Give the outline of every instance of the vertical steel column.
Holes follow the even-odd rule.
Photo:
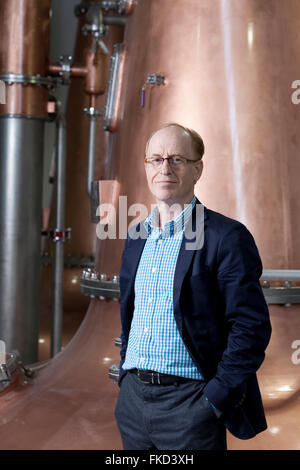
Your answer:
[[[56,230],[63,233],[62,237],[57,237],[54,243],[53,285],[53,310],[52,321],[51,344],[51,357],[60,352],[62,341],[63,304],[63,292],[64,260],[65,206],[66,163],[66,126],[64,114],[59,114],[57,121],[57,160],[56,183],[57,187],[56,210]]]
[[[18,349],[24,363],[28,363],[37,361],[38,343],[40,282],[41,253],[40,248],[42,217],[41,205],[42,193],[43,142],[44,134],[44,120],[35,118],[0,116],[0,268],[0,338],[5,341],[7,351]]]

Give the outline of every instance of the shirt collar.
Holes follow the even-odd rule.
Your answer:
[[[165,223],[164,228],[162,232],[162,238],[166,238],[172,236],[177,233],[184,229],[189,218],[196,203],[196,197],[195,194],[190,203],[186,205],[183,211],[178,214],[175,218]],[[159,227],[159,213],[158,206],[155,206],[154,208],[147,218],[143,222],[149,237],[151,234],[153,229],[161,230]]]

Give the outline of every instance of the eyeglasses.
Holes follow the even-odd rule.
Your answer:
[[[158,168],[162,166],[165,159],[166,160],[167,160],[169,164],[172,168],[178,168],[183,167],[189,162],[193,162],[193,163],[198,161],[201,159],[194,160],[188,159],[184,157],[178,156],[169,156],[171,157],[162,158],[164,157],[146,158],[145,157],[144,162],[151,165],[154,168]]]

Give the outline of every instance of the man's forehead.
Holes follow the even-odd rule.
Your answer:
[[[189,135],[183,130],[179,129],[175,127],[167,127],[159,130],[153,135],[149,141],[148,146],[148,150],[152,153],[161,153],[166,152],[170,153],[189,150],[191,146],[191,140]]]

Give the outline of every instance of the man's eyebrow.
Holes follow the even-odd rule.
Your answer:
[[[180,156],[184,156],[182,154],[178,153],[174,153],[172,154],[168,154],[168,157]],[[159,157],[162,155],[160,154],[152,154],[152,156]]]

